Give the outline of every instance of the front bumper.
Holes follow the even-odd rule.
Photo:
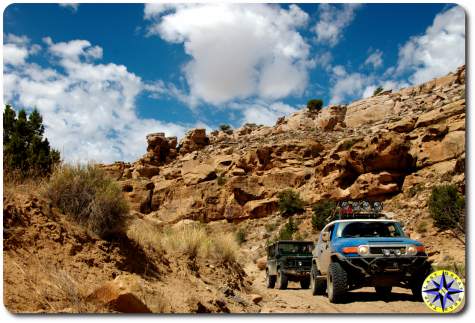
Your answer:
[[[346,257],[338,253],[339,262],[344,264],[347,269],[358,272],[366,276],[369,275],[373,276],[380,274],[399,274],[403,276],[409,277],[420,272],[424,267],[428,265],[427,256],[391,256],[387,257],[383,256],[357,257]]]
[[[311,268],[309,267],[301,267],[297,268],[285,268],[282,270],[285,274],[289,276],[300,277],[304,277],[310,275]]]

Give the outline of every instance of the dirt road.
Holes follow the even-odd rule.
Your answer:
[[[265,272],[258,270],[255,264],[249,264],[246,268],[247,273],[255,280],[253,286],[258,293],[264,297],[261,303],[261,313],[434,313],[422,302],[416,302],[412,300],[412,296],[410,291],[402,288],[394,288],[391,298],[387,301],[380,300],[372,288],[365,288],[349,292],[348,297],[349,302],[345,304],[333,304],[329,302],[326,296],[312,296],[310,290],[305,290],[301,289],[298,283],[289,282],[289,287],[287,290],[267,289],[265,285]]]

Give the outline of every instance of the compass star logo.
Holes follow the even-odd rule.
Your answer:
[[[445,270],[440,270],[429,275],[425,280],[422,289],[422,293],[424,301],[428,307],[437,312],[442,313],[448,313],[454,311],[462,302],[464,295],[464,288],[462,280],[453,272]]]

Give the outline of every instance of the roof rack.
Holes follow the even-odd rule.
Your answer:
[[[383,209],[383,203],[378,201],[369,201],[365,200],[357,201],[347,200],[349,201],[342,201],[338,202],[329,220],[354,219],[376,219],[385,217],[383,213],[381,213]]]

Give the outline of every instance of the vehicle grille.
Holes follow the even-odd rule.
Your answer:
[[[384,254],[384,250],[388,250],[390,255],[394,255],[398,253],[399,250],[400,255],[405,255],[406,253],[406,247],[404,246],[373,246],[375,247],[370,247],[370,254],[378,255],[382,255]]]
[[[286,266],[289,267],[310,267],[311,265],[311,260],[295,260],[291,259],[293,260],[287,260],[286,262]]]

